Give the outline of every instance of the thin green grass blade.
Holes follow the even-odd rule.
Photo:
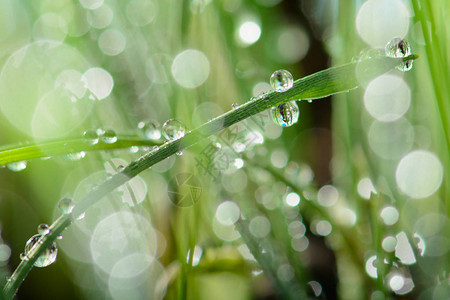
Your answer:
[[[137,137],[118,137],[117,141],[111,144],[99,142],[97,145],[87,145],[82,138],[65,140],[57,140],[36,144],[20,145],[22,146],[11,147],[0,149],[0,165],[4,165],[15,162],[21,161],[68,154],[81,152],[118,149],[129,148],[133,146],[153,146],[157,144],[154,141],[144,140]]]

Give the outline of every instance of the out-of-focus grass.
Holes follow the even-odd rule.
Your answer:
[[[401,123],[387,123],[413,132],[413,139],[407,139],[399,149],[394,129],[376,137],[388,147],[374,148],[370,124],[374,122],[365,109],[362,89],[311,103],[300,101],[300,124],[283,130],[270,123],[270,116],[264,113],[192,148],[179,157],[172,157],[151,168],[100,205],[94,205],[84,221],[77,222],[63,234],[56,263],[44,269],[34,269],[19,291],[18,298],[47,297],[49,291],[38,288],[51,282],[51,294],[59,298],[88,298],[109,297],[182,299],[295,297],[296,293],[320,297],[349,299],[392,296],[412,287],[404,297],[437,298],[448,295],[448,213],[449,162],[448,139],[448,4],[413,0],[408,6],[414,13],[407,37],[415,53],[421,53],[411,72],[401,75],[411,90],[411,105]],[[85,1],[1,2],[0,63],[3,69],[12,54],[27,43],[43,39],[63,40],[74,63],[43,50],[32,61],[27,55],[15,57],[13,67],[25,73],[2,73],[2,111],[0,143],[6,145],[32,141],[38,145],[49,138],[68,139],[94,127],[113,128],[116,132],[136,136],[137,122],[153,118],[161,123],[170,118],[180,119],[191,130],[268,88],[266,83],[273,70],[287,68],[298,78],[324,67],[328,55],[335,67],[349,62],[366,46],[357,33],[355,19],[362,5],[361,1],[321,2],[268,1],[162,1],[99,2]],[[49,223],[59,214],[55,209],[57,201],[64,196],[80,199],[117,168],[137,158],[148,149],[118,150],[91,152],[81,161],[68,161],[55,157],[45,160],[31,160],[25,170],[15,173],[5,169],[0,172],[1,273],[9,274],[19,261],[19,254],[39,223]],[[83,98],[84,107],[68,104],[74,111],[67,112],[58,100],[66,94],[51,93],[55,79],[66,67],[81,73],[92,67],[104,68],[114,80],[113,92],[103,100],[89,102]],[[416,199],[400,188],[395,173],[400,160],[416,148],[435,153],[444,171],[444,178],[437,191],[422,199]],[[180,184],[178,174],[193,174],[198,180],[194,186]],[[178,60],[189,72],[177,71],[176,56],[181,53],[192,55],[186,61]],[[186,194],[196,192],[195,205],[179,206]],[[221,144],[212,164],[205,155],[215,143]],[[382,243],[387,237],[397,242],[396,250]],[[237,215],[243,219],[236,228],[228,223]],[[327,126],[327,115],[332,106],[332,128]],[[367,196],[371,181],[378,194]],[[259,146],[257,130],[265,139]],[[392,224],[392,214],[398,213],[398,221]],[[136,220],[131,223],[127,218],[131,212]],[[126,228],[140,228],[132,233]],[[256,38],[255,28],[262,31]]]

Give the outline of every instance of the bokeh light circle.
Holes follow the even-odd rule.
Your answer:
[[[210,71],[210,64],[208,59],[206,55],[202,52],[198,50],[194,49],[188,49],[179,53],[174,59],[172,63],[171,69],[172,75],[177,84],[185,88],[191,89],[196,88],[200,86],[208,79]]]
[[[418,199],[429,197],[441,186],[443,178],[443,166],[438,157],[432,152],[424,150],[414,150],[403,157],[398,164],[395,175],[396,182],[400,190],[411,198]]]
[[[18,129],[28,135],[41,139],[58,138],[67,134],[78,126],[88,117],[92,107],[92,103],[86,96],[79,98],[71,89],[66,89],[64,84],[56,85],[56,80],[64,70],[74,70],[81,73],[88,69],[88,64],[84,57],[73,47],[58,42],[46,40],[41,40],[29,44],[16,51],[5,63],[0,74],[0,109],[6,119]],[[85,84],[79,80],[80,85]]]
[[[387,42],[393,37],[405,37],[408,31],[410,22],[410,13],[408,8],[402,0],[368,0],[360,8],[357,14],[356,21],[356,28],[359,35],[366,43],[373,47],[384,47]]]
[[[381,122],[390,122],[398,120],[406,113],[409,108],[411,99],[411,92],[409,86],[401,77],[390,74],[384,74],[372,80],[368,85],[365,91],[364,98],[364,106],[371,116]]]

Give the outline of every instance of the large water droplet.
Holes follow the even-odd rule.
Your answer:
[[[84,142],[89,145],[93,145],[97,144],[99,140],[99,136],[98,135],[97,130],[88,130],[84,132],[83,135]]]
[[[111,144],[112,144],[116,142],[118,138],[117,139],[117,135],[114,130],[110,129],[105,129],[102,136],[102,140],[104,143]]]
[[[56,246],[56,243],[53,242],[41,255],[36,261],[33,266],[40,267],[45,267],[55,262],[57,256],[57,252],[58,250]],[[33,247],[36,243],[39,243],[39,241],[42,236],[41,234],[37,234],[33,236],[27,241],[25,248],[25,256],[28,257],[28,255]]]
[[[388,42],[385,47],[385,52],[387,56],[397,58],[407,57],[407,56],[411,55],[411,49],[410,45],[406,40],[399,38],[394,38]],[[395,67],[400,71],[405,72],[411,70],[413,63],[412,59],[404,62]]]
[[[274,123],[283,127],[288,127],[298,122],[299,114],[299,109],[296,103],[296,101],[289,101],[291,102],[284,103],[278,106],[271,109],[271,113],[272,119]]]
[[[181,121],[174,119],[170,119],[164,123],[162,127],[162,135],[168,140],[176,140],[181,138],[184,137],[186,129],[185,130],[185,126]]]
[[[12,170],[10,171],[18,172],[23,170],[26,169],[27,165],[27,161],[20,161],[18,162],[14,162],[6,165],[8,169]]]
[[[138,127],[141,131],[144,138],[145,139],[152,140],[156,140],[161,138],[161,132],[159,123],[155,121],[150,121],[146,122],[142,121],[138,123]]]
[[[71,214],[73,210],[74,206],[74,203],[72,199],[68,198],[62,198],[58,203],[58,208],[61,212],[63,214]]]
[[[48,225],[46,224],[39,224],[37,228],[37,232],[41,235],[45,235],[50,233],[50,230]]]
[[[284,92],[292,88],[294,82],[293,77],[289,71],[282,69],[283,70],[278,70],[273,73],[270,78],[270,84],[272,88],[278,92]]]

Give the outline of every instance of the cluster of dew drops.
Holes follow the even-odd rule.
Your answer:
[[[174,119],[170,119],[165,122],[161,128],[156,121],[140,122],[137,127],[142,131],[143,138],[151,140],[158,140],[163,136],[168,142],[183,138],[186,132],[186,127],[181,121]],[[281,104],[271,109],[271,116],[275,124],[284,127],[288,127],[298,122],[299,116],[299,109],[296,100]],[[98,129],[85,131],[83,135],[84,141],[89,145],[94,145],[98,143],[100,139],[105,143],[112,144],[117,141],[117,136],[113,129],[104,130]],[[292,88],[294,82],[293,77],[289,71],[281,69],[274,72],[270,78],[270,84],[273,89],[278,92],[284,92]],[[385,46],[385,52],[387,56],[397,58],[411,56],[411,49],[408,42],[399,38],[394,38]],[[36,244],[41,243],[44,236],[50,233],[50,227],[46,224],[40,224],[37,229],[38,233],[30,238],[26,243],[25,250],[19,257],[23,260],[28,260],[31,252]],[[40,256],[33,265],[37,267],[45,267],[55,262],[58,250],[54,241]],[[58,206],[59,210],[64,214],[71,214],[75,205],[72,200],[68,198],[64,198],[59,201]],[[412,67],[412,61],[406,61],[396,67],[401,71],[409,71]],[[178,155],[183,154],[179,152]]]
[[[24,261],[28,261],[36,245],[41,244],[43,239],[46,235],[50,234],[51,230],[47,224],[40,224],[37,228],[38,233],[32,236],[26,243],[24,252],[20,254],[20,259]],[[46,267],[50,265],[56,261],[58,249],[55,242],[52,242],[37,259],[34,263],[34,266],[39,267]],[[67,198],[62,198],[58,203],[58,208],[62,214],[66,215],[70,215],[72,212],[74,207],[74,203],[71,199]],[[62,239],[62,236],[58,236],[58,239]]]

